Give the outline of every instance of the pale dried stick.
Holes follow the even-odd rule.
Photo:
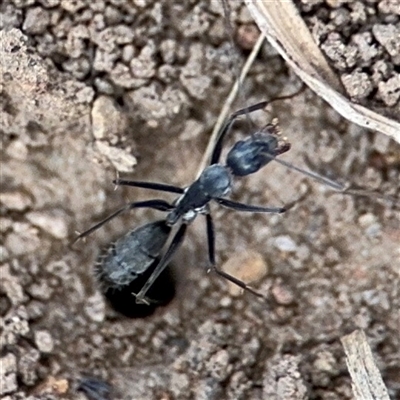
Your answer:
[[[375,362],[365,334],[362,330],[357,330],[352,333],[341,338],[342,343],[346,354],[346,361],[352,380],[353,391],[354,395],[357,400],[390,400],[387,390]]]

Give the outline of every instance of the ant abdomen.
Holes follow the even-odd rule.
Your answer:
[[[169,236],[171,229],[163,220],[159,220],[145,225],[130,231],[110,245],[106,250],[99,258],[95,268],[96,277],[103,290],[114,289],[121,289],[130,284],[139,276],[145,273],[159,255]]]

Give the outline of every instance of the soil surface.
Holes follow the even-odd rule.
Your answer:
[[[400,121],[400,2],[396,0],[376,0],[360,1],[338,0],[296,0],[299,9],[315,39],[326,57],[338,74],[349,97],[354,101]]]
[[[187,238],[172,261],[173,288],[170,279],[160,282],[176,293],[171,302],[143,318],[128,318],[111,308],[94,277],[94,264],[102,248],[129,230],[163,217],[161,212],[138,209],[115,218],[83,241],[72,244],[77,235],[128,202],[152,198],[174,199],[174,195],[133,188],[114,188],[116,170],[122,178],[163,182],[183,187],[193,182],[214,123],[246,55],[253,30],[251,18],[239,1],[230,2],[230,17],[239,50],[233,49],[220,1],[90,0],[4,0],[0,6],[2,139],[1,196],[2,263],[0,288],[2,393],[5,399],[40,399],[50,398],[85,399],[352,399],[352,390],[340,337],[359,328],[365,331],[392,399],[400,398],[399,278],[400,252],[400,146],[386,137],[349,124],[307,89],[290,100],[275,102],[269,113],[258,112],[236,124],[224,147],[229,150],[233,143],[276,117],[293,148],[280,158],[299,167],[310,169],[346,185],[370,191],[366,197],[344,194],[274,162],[250,177],[235,180],[232,198],[238,201],[271,206],[294,205],[283,215],[238,213],[213,204],[212,213],[216,228],[217,263],[232,271],[238,268],[237,259],[245,266],[255,288],[269,299],[267,303],[248,293],[239,293],[208,269],[205,218],[199,217],[188,229]],[[302,84],[266,43],[242,87],[235,109],[283,94],[295,93]],[[123,299],[125,310],[136,307],[133,297]]]

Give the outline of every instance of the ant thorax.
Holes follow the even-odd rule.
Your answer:
[[[220,164],[213,164],[205,169],[200,176],[198,180],[184,190],[184,194],[177,199],[174,204],[175,208],[167,216],[166,220],[168,225],[173,226],[180,218],[186,223],[190,222],[199,214],[203,214],[207,212],[207,205],[211,199],[217,199],[225,196],[230,193],[232,185],[232,179],[231,174],[227,167]]]
[[[209,198],[218,198],[223,197],[230,193],[232,185],[232,177],[230,172],[228,168],[220,164],[213,164],[205,169],[199,177],[198,181],[202,188],[203,192],[209,196]]]

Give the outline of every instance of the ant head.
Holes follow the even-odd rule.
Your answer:
[[[275,119],[264,127],[245,140],[237,142],[228,153],[227,160],[227,166],[235,176],[245,176],[256,172],[265,166],[277,156],[289,150],[290,149],[290,145],[285,138],[282,138],[277,119]]]

